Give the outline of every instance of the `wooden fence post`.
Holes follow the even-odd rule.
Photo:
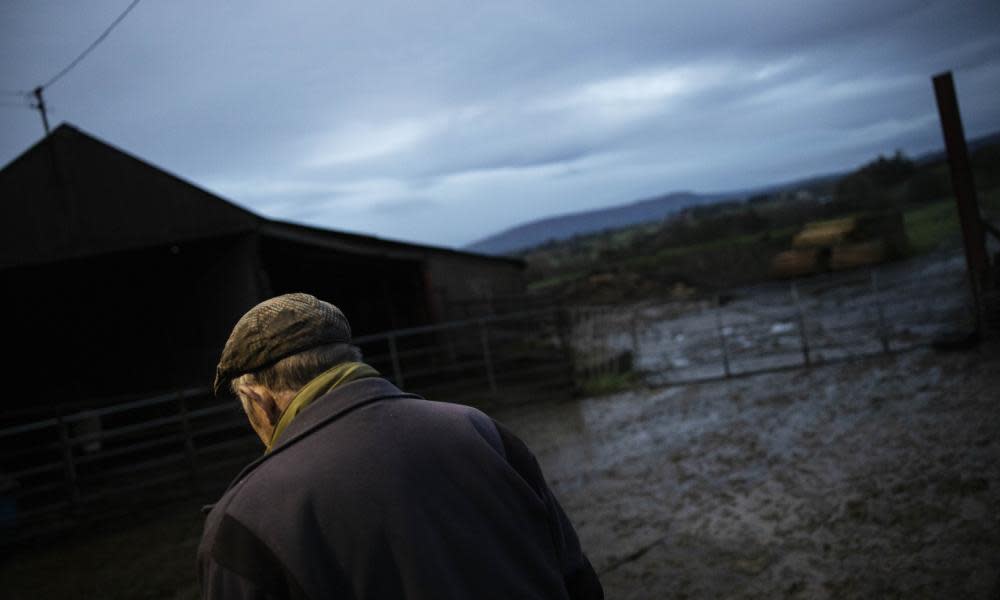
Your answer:
[[[57,419],[60,446],[62,451],[64,463],[64,469],[71,501],[75,507],[80,503],[81,497],[75,463],[73,456],[71,441],[67,425],[60,415]]]
[[[493,362],[489,344],[489,340],[486,319],[480,320],[480,335],[484,360],[489,387],[492,394],[496,395],[498,390],[496,382]]]
[[[727,340],[721,317],[721,308],[719,296],[715,294],[713,302],[717,328],[719,338],[722,352],[724,371],[725,377],[728,378],[731,376],[731,372]]]
[[[810,367],[811,363],[809,342],[806,327],[805,314],[800,299],[796,284],[793,280],[790,285],[791,290],[791,294],[797,310],[798,316],[802,350],[804,358],[804,363],[806,367]]]
[[[881,300],[879,296],[879,291],[877,279],[877,270],[871,269],[870,276],[873,299],[876,305],[879,324],[878,330],[883,352],[887,355],[891,350],[888,329]]]
[[[388,337],[388,342],[393,372],[394,384],[401,389],[404,385],[404,381],[399,358],[396,342],[396,338],[395,334],[390,334]]]

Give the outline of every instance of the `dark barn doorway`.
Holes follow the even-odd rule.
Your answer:
[[[7,320],[5,331],[14,397],[34,397],[38,400],[26,404],[40,410],[84,408],[151,393],[210,382],[217,354],[234,319],[257,299],[249,255],[253,248],[246,236],[152,247],[42,265],[5,269],[2,274]]]
[[[294,292],[306,292],[333,303],[341,308],[350,321],[355,336],[425,324],[431,321],[424,282],[423,265],[421,261],[338,252],[327,248],[287,240],[264,237],[261,241],[261,260],[272,295]]]

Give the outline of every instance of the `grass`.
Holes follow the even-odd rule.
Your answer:
[[[580,279],[585,276],[586,272],[574,270],[531,282],[527,286],[528,292],[535,292],[544,290],[549,288]]]
[[[666,261],[670,259],[726,247],[732,248],[739,247],[752,247],[761,244],[765,235],[761,233],[751,233],[716,239],[684,246],[667,247],[649,256],[638,256],[620,262],[615,266],[629,270],[642,270],[661,265]],[[776,240],[792,236],[799,228],[795,226],[770,231],[766,233],[767,239]]]
[[[911,248],[912,254],[922,254],[933,250],[946,240],[955,236],[958,231],[958,216],[954,200],[949,199],[914,209],[909,210],[904,213],[904,221]]]
[[[958,215],[954,199],[950,198],[904,212],[904,221],[913,254],[922,254],[932,250],[958,234],[959,230]],[[745,234],[684,246],[666,248],[651,256],[636,257],[620,263],[619,267],[641,269],[677,257],[724,247],[751,247],[761,242],[761,234]],[[982,208],[989,211],[1000,211],[1000,187],[979,192],[979,201]],[[768,236],[773,240],[790,238],[802,228],[794,226],[770,231]]]
[[[600,396],[618,392],[633,388],[640,382],[641,378],[635,371],[628,371],[623,373],[613,373],[595,376],[586,380],[582,383],[580,389],[584,396]]]
[[[905,225],[913,254],[920,254],[933,250],[950,239],[956,239],[960,230],[957,207],[953,197],[918,208],[907,210],[904,214]],[[980,207],[987,212],[1000,211],[1000,187],[987,190],[979,190],[977,195]]]
[[[662,247],[649,254],[636,253],[594,263],[578,260],[565,260],[563,268],[548,270],[544,277],[529,283],[527,288],[533,292],[553,290],[585,278],[598,266],[603,270],[621,273],[634,273],[643,277],[654,276],[665,265],[672,265],[677,269],[686,269],[684,259],[695,259],[701,254],[707,254],[725,248],[749,252],[784,242],[785,247],[802,226],[796,225],[760,233],[737,235],[681,246]],[[953,199],[949,198],[904,211],[904,221],[912,255],[924,254],[959,239],[960,233],[957,210]],[[610,237],[607,246],[617,248],[626,247],[644,233],[649,233],[653,228],[646,230],[635,228],[616,232]],[[987,213],[1000,213],[1000,187],[978,191],[980,207]],[[588,255],[594,253],[594,245],[586,245]]]

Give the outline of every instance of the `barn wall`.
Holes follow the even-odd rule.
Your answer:
[[[179,387],[209,385],[223,344],[236,319],[260,297],[253,265],[253,240],[248,235],[193,243],[168,245],[46,265],[0,270],[0,287],[10,291],[5,299],[5,339],[15,392],[7,397],[23,404],[23,397],[33,397],[32,407],[49,414],[57,410],[105,404]]]
[[[11,398],[35,397],[28,405],[48,414],[106,404],[187,386],[209,385],[222,346],[239,316],[262,299],[285,292],[308,291],[343,308],[358,336],[492,312],[495,300],[522,293],[523,281],[519,264],[417,245],[268,221],[76,129],[64,124],[0,171],[0,222],[7,227],[0,239],[0,289],[4,289],[4,339],[9,355],[6,372],[15,374]],[[13,399],[3,409],[13,410]]]

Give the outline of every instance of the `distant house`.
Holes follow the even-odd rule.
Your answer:
[[[493,299],[522,293],[524,262],[285,223],[259,216],[65,124],[0,170],[0,288],[3,294],[5,369],[9,397],[39,405],[70,408],[190,385],[209,384],[222,345],[237,318],[257,301],[282,293],[305,290],[343,308],[358,335],[464,317],[490,310]]]

